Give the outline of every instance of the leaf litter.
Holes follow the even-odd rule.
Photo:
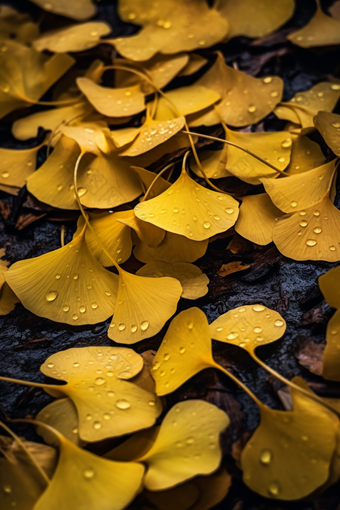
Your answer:
[[[54,399],[33,418],[0,423],[7,435],[0,438],[1,505],[4,509],[37,510],[60,508],[124,509],[136,498],[161,510],[175,507],[191,510],[209,509],[223,499],[233,485],[233,477],[226,467],[220,436],[233,425],[233,416],[202,399],[166,400],[168,396],[209,368],[232,380],[258,408],[261,422],[242,448],[239,464],[244,484],[263,498],[291,501],[304,499],[338,481],[339,415],[336,399],[319,397],[303,379],[288,379],[261,360],[262,346],[282,341],[287,324],[279,312],[259,303],[245,304],[218,316],[210,325],[199,305],[176,314],[181,299],[198,300],[208,293],[209,277],[194,263],[204,255],[209,244],[236,231],[242,241],[260,250],[272,242],[283,256],[296,261],[340,262],[340,214],[334,202],[340,151],[340,117],[335,110],[340,96],[340,79],[322,80],[285,101],[283,81],[279,76],[254,77],[229,64],[215,45],[243,35],[249,38],[268,37],[293,16],[294,0],[275,2],[245,0],[243,8],[228,0],[218,0],[210,5],[204,0],[149,2],[119,0],[118,11],[122,21],[140,26],[136,34],[119,38],[107,22],[92,20],[96,12],[95,2],[34,2],[49,15],[42,27],[29,16],[6,7],[0,9],[1,42],[0,117],[11,123],[13,136],[19,141],[36,137],[41,127],[45,137],[31,149],[1,148],[0,188],[15,196],[25,185],[34,198],[59,212],[80,214],[70,243],[61,236],[59,249],[13,263],[1,260],[0,315],[11,313],[17,301],[36,316],[72,326],[98,325],[111,318],[107,335],[113,346],[69,347],[48,357],[40,367],[47,382],[36,382],[1,376],[1,380],[43,390]],[[225,344],[231,360],[235,347],[244,350],[256,364],[290,389],[290,409],[274,409],[262,402],[234,370],[215,361],[212,340]],[[339,382],[340,323],[339,272],[337,266],[321,276],[318,283],[326,301],[337,310],[328,323],[322,362],[322,378]],[[315,15],[306,25],[286,38],[304,49],[340,45],[337,4],[326,15],[317,1]],[[238,257],[219,269],[220,277],[243,278],[254,265],[230,249]],[[47,445],[29,443],[11,431],[16,421],[33,425]],[[155,336],[163,337],[156,355],[147,351],[142,356],[129,346]],[[258,126],[274,113],[283,128],[272,133]],[[102,44],[110,48],[110,57],[100,61]],[[242,192],[227,191],[235,179]],[[47,153],[43,165],[37,160],[42,148]],[[85,54],[87,68],[77,66]],[[180,77],[191,78],[184,87]],[[161,330],[172,319],[165,334]]]

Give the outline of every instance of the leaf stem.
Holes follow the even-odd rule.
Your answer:
[[[215,368],[221,371],[231,379],[240,387],[244,390],[247,395],[257,404],[257,406],[261,409],[266,406],[256,397],[256,396],[247,386],[234,375],[219,364],[215,364]]]

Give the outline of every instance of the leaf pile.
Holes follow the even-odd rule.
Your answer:
[[[330,78],[283,101],[284,87],[281,77],[268,75],[257,78],[227,64],[217,45],[238,37],[265,38],[287,22],[294,12],[294,1],[217,0],[212,6],[206,0],[118,1],[119,18],[140,28],[133,36],[119,37],[107,22],[93,20],[97,6],[92,0],[35,2],[45,13],[47,23],[42,24],[8,7],[0,8],[0,118],[10,123],[13,136],[19,141],[40,138],[35,148],[18,150],[1,148],[0,190],[16,197],[25,185],[33,201],[78,221],[66,245],[62,228],[59,249],[9,265],[4,259],[0,268],[0,315],[10,313],[18,302],[38,317],[77,327],[99,324],[111,318],[107,333],[114,346],[70,348],[51,355],[40,367],[48,382],[39,383],[4,377],[0,380],[42,389],[54,399],[33,419],[22,420],[33,425],[48,446],[27,442],[2,424],[8,435],[0,437],[1,508],[25,510],[89,509],[120,510],[139,500],[149,508],[190,510],[209,509],[224,499],[233,481],[226,467],[220,437],[234,418],[210,403],[198,399],[176,402],[165,399],[202,370],[213,369],[230,378],[257,405],[261,422],[242,448],[237,466],[247,487],[262,497],[286,501],[301,500],[339,481],[339,401],[320,397],[301,379],[287,379],[260,359],[257,348],[282,339],[287,325],[279,313],[260,303],[246,304],[217,317],[210,325],[201,309],[193,307],[174,316],[156,354],[146,350],[142,356],[128,346],[157,335],[176,313],[180,300],[197,300],[208,293],[209,277],[194,263],[206,253],[208,244],[235,231],[241,240],[262,247],[272,243],[283,256],[298,261],[318,261],[334,263],[340,262],[340,212],[334,204],[340,153],[340,115],[334,112],[340,97],[340,79]],[[259,399],[235,373],[215,359],[212,340],[239,348],[285,387],[284,410],[273,409]],[[322,375],[326,380],[340,381],[340,320],[339,267],[319,277],[320,288],[330,306],[338,309],[327,325],[327,342],[322,361]],[[339,45],[340,9],[336,1],[328,17],[317,3],[315,17],[304,27],[287,35],[290,42],[304,48]],[[221,266],[219,276],[246,271],[250,266],[237,261]],[[268,116],[275,115],[283,129],[273,132],[262,129]]]

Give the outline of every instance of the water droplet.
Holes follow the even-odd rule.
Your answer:
[[[149,406],[154,407],[156,403],[154,400],[150,400],[148,403]]]
[[[140,326],[142,331],[146,331],[149,327],[150,325],[148,321],[144,321],[140,324],[142,325]]]
[[[284,322],[281,320],[279,319],[275,321],[274,324],[275,326],[280,327],[284,325]]]
[[[222,327],[217,327],[216,330],[218,332],[220,332],[224,330],[224,328]]]
[[[94,311],[95,310],[98,308],[98,304],[95,302],[94,301],[91,305],[91,307]]]
[[[285,158],[283,157],[279,157],[278,160],[278,162],[282,163],[285,162]]]
[[[271,94],[271,97],[277,97],[279,93],[276,91],[272,91],[274,92],[271,92],[270,96]]]
[[[268,487],[268,494],[272,496],[278,496],[280,492],[280,487],[278,483],[276,482],[271,482]]]
[[[260,462],[265,465],[269,465],[271,463],[272,459],[272,453],[270,450],[266,449],[263,449],[260,455]]]
[[[265,77],[263,80],[264,83],[268,84],[272,82],[272,77]]]
[[[340,128],[340,122],[338,121],[335,122],[334,123],[333,121],[332,126],[336,128]]]
[[[188,325],[188,329],[191,330],[192,330],[194,326],[193,322],[190,322]]]
[[[253,310],[257,312],[261,312],[265,310],[265,307],[262,305],[254,305],[253,308]]]
[[[9,484],[5,484],[3,487],[3,492],[6,494],[11,494],[12,490],[11,486]]]
[[[131,405],[128,401],[124,399],[119,399],[121,400],[117,400],[116,405],[116,407],[122,410],[130,409]]]
[[[106,382],[104,378],[100,377],[99,377],[95,379],[95,384],[99,386],[105,384]]]
[[[74,280],[77,280],[79,277],[78,273],[77,275],[76,273],[73,277]]]
[[[47,367],[51,369],[54,368],[54,364],[53,363],[49,363],[48,362]]]
[[[228,335],[227,338],[228,340],[232,340],[237,338],[239,336],[238,333],[232,333]]]
[[[331,87],[332,90],[340,90],[340,85],[338,84],[332,84]]]
[[[72,320],[76,320],[74,321],[78,320],[78,317],[75,313],[72,318],[74,319]]]
[[[308,224],[308,222],[304,220],[305,221],[300,222],[299,226],[300,225],[302,227],[306,227]]]
[[[93,424],[93,428],[97,430],[99,430],[102,426],[101,422],[99,421],[95,421]]]
[[[70,307],[68,306],[64,306],[63,309],[64,312],[68,312],[70,309]]]
[[[293,209],[294,208],[297,206],[297,202],[296,201],[292,201],[290,205]]]
[[[79,309],[80,313],[85,313],[86,311],[86,310],[85,306],[81,306]]]
[[[120,323],[118,327],[119,331],[124,331],[126,329],[126,325],[124,323]]]
[[[168,361],[170,359],[171,355],[169,353],[165,353],[164,356],[164,361]]]
[[[7,172],[3,172],[2,175],[3,178],[8,178],[9,176],[9,172],[5,171]]]
[[[187,437],[186,444],[189,445],[190,445],[194,443],[195,441],[193,437],[189,437],[188,439]]]
[[[314,247],[317,243],[317,241],[312,239],[310,239],[306,241],[306,245],[310,247]]]
[[[331,246],[329,247],[330,251],[335,251],[336,250],[335,246]]]
[[[182,346],[182,347],[179,348],[179,352],[182,354],[184,354],[186,350],[186,348]]]
[[[48,302],[52,302],[56,299],[58,295],[57,291],[50,291],[48,294],[47,292],[46,299]]]
[[[85,188],[79,188],[77,189],[78,193],[79,198],[80,197],[84,196],[87,192],[87,189]]]
[[[320,234],[322,231],[323,230],[319,227],[316,228],[312,231],[317,234]]]
[[[132,325],[131,328],[131,332],[134,333],[138,330],[138,327],[136,325]]]
[[[225,212],[228,214],[233,214],[234,210],[232,208],[228,208],[224,210],[226,211]]]
[[[255,332],[253,333],[261,333],[262,332],[262,328],[260,327],[255,327],[253,331]]]
[[[256,111],[256,106],[252,105],[251,104],[248,108],[248,112],[253,113]]]
[[[292,145],[292,141],[291,138],[287,138],[289,139],[285,139],[281,144],[281,145],[283,148],[287,148],[291,146]]]
[[[320,212],[318,211],[316,211],[313,213],[315,217],[319,217],[320,216]]]

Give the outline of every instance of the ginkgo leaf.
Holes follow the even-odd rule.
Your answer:
[[[156,383],[156,391],[159,396],[165,395],[174,391],[196,374],[205,369],[216,366],[212,356],[211,336],[208,322],[204,312],[197,308],[192,308],[179,313],[172,321],[159,349],[154,359],[152,375]]]
[[[29,44],[33,40],[39,36],[39,28],[38,24],[33,22],[31,17],[26,13],[20,13],[14,9],[9,9],[7,6],[1,5],[0,22],[0,29],[1,37],[5,39],[14,39],[19,42],[25,44]]]
[[[286,323],[279,313],[264,306],[259,304],[247,305],[231,310],[226,313],[219,316],[210,326],[211,337],[216,340],[238,346],[246,350],[252,354],[258,346],[264,345],[275,341],[282,337],[286,328]]]
[[[18,298],[15,294],[10,287],[6,281],[2,286],[0,292],[0,316],[6,315],[13,311],[16,304],[20,302]]]
[[[92,17],[96,12],[96,8],[92,1],[93,0],[75,0],[71,2],[64,0],[50,0],[48,3],[43,0],[31,0],[36,4],[43,9],[49,12],[52,12],[73,19],[81,21]]]
[[[142,112],[145,108],[145,104],[144,95],[141,90],[140,85],[124,88],[110,88],[101,86],[86,77],[76,79],[78,87],[95,109],[102,114],[111,117],[127,117]]]
[[[42,145],[40,145],[32,149],[16,150],[0,148],[1,167],[0,179],[0,183],[8,186],[12,186],[21,188],[26,184],[27,178],[36,170],[36,164],[37,154]]]
[[[54,475],[47,488],[35,506],[35,510],[43,510],[47,508],[54,510],[67,507],[71,501],[75,508],[86,508],[90,510],[98,509],[98,505],[102,510],[123,510],[140,490],[145,467],[138,463],[131,463],[116,462],[103,458],[81,449],[62,436],[58,434],[60,449],[58,465]]]
[[[111,136],[114,143],[117,148],[120,148],[125,146],[129,144],[134,141],[141,131],[141,127],[126,127],[128,128],[117,129],[113,131],[111,131]]]
[[[146,74],[151,78],[152,82],[157,88],[161,89],[171,82],[189,62],[189,54],[169,55],[164,55],[158,54],[149,60],[137,63],[132,61],[120,59],[114,59],[113,64],[136,67]],[[140,82],[142,82],[142,90],[146,93],[151,93],[154,91],[154,87],[148,81],[144,80],[140,77],[128,72],[117,69],[115,76],[115,85],[119,88],[135,85]]]
[[[340,157],[340,115],[322,111],[320,111],[314,119],[314,123],[316,127],[320,133],[323,137],[327,144],[336,155]]]
[[[141,194],[142,190],[138,177],[127,162],[114,153],[107,155],[101,152],[98,156],[88,154],[83,157],[79,166],[78,179],[78,193],[83,206],[104,209],[117,206],[135,199]],[[53,152],[42,166],[28,178],[27,186],[29,191],[41,201],[55,207],[66,209],[79,209],[74,188],[74,168],[80,151],[77,143],[67,136],[63,136],[58,142]]]
[[[182,293],[182,288],[179,282],[173,278],[166,277],[157,279],[134,275],[125,271],[120,268],[119,275],[119,284],[116,305],[112,321],[109,328],[108,337],[118,343],[131,344],[153,336],[160,331],[167,321],[176,311],[177,305]]]
[[[266,193],[246,196],[241,198],[242,202],[238,219],[235,226],[235,231],[243,237],[256,244],[263,246],[272,242],[273,238],[273,230],[277,220],[277,219],[284,214],[274,205],[269,197]]]
[[[222,0],[219,5],[218,9],[222,16],[228,20],[229,24],[229,30],[227,36],[228,39],[241,35],[253,38],[262,37],[276,30],[290,19],[294,11],[295,5],[294,0],[282,0],[276,1],[266,0],[260,4],[255,0],[244,0],[239,3],[232,0]]]
[[[302,411],[281,411],[273,410],[263,405],[260,407],[261,419],[260,424],[243,450],[241,456],[241,464],[243,472],[243,480],[252,490],[265,497],[282,500],[292,500],[304,498],[323,484],[328,478],[330,463],[334,452],[338,420],[328,412],[324,410],[323,406],[303,396],[308,402],[308,406]],[[325,436],[324,430],[328,430]],[[296,482],[301,479],[301,483]]]
[[[25,140],[36,137],[38,133],[39,127],[43,127],[46,131],[53,131],[63,124],[69,124],[72,119],[76,119],[79,120],[93,111],[93,108],[87,103],[81,102],[74,105],[42,111],[17,120],[12,124],[12,132],[15,137],[20,140]]]
[[[146,463],[148,468],[144,480],[145,486],[150,490],[163,490],[178,484],[199,474],[210,474],[218,468],[221,461],[222,454],[219,445],[219,436],[229,424],[229,419],[227,415],[216,407],[206,402],[198,400],[189,400],[175,405],[164,418],[154,443],[150,450],[138,460]],[[184,457],[188,461],[183,461]]]
[[[117,222],[118,221],[134,230],[138,236],[140,240],[146,244],[151,247],[155,247],[159,245],[163,240],[165,236],[165,231],[151,224],[149,224],[141,220],[135,215],[134,210],[129,210],[131,211],[126,211],[117,218]]]
[[[332,203],[327,195],[323,200],[319,202],[314,206],[291,215],[287,215],[279,218],[274,228],[273,236],[273,240],[277,248],[285,256],[297,260],[322,260],[330,262],[335,262],[340,260],[340,239],[339,230],[340,212]]]
[[[293,43],[301,47],[306,48],[324,46],[336,45],[340,44],[340,22],[333,18],[324,14],[319,6],[318,6],[315,14],[309,22],[301,29],[288,35],[287,38]]]
[[[183,290],[182,293],[182,298],[194,300],[199,298],[207,294],[209,279],[198,267],[186,262],[177,262],[171,264],[159,261],[155,261],[155,262],[147,264],[137,271],[136,274],[140,276],[145,276],[158,278],[166,276],[169,276],[178,280],[181,284]]]
[[[179,3],[175,0],[163,0],[162,4],[157,6],[149,0],[147,2],[140,0],[125,0],[119,3],[119,14],[124,21],[138,23],[144,27],[138,34],[131,37],[119,38],[111,41],[115,46],[118,52],[126,58],[137,61],[144,61],[153,57],[156,53],[173,54],[185,51],[191,51],[197,48],[207,48],[223,40],[228,30],[227,20],[223,19],[217,11],[209,7],[205,0],[188,0],[184,3]]]
[[[119,154],[122,156],[137,156],[144,153],[165,142],[171,138],[183,128],[185,124],[185,117],[180,117],[172,120],[156,121],[148,118],[142,127],[131,145],[124,151]]]
[[[115,148],[112,142],[109,130],[105,122],[87,122],[72,126],[62,126],[60,130],[62,134],[76,141],[82,152],[86,152],[94,154],[98,156],[103,152],[106,154],[111,153]]]
[[[189,86],[175,89],[166,93],[166,97],[161,97],[159,100],[157,109],[155,119],[164,121],[170,119],[175,119],[179,116],[184,116],[201,111],[217,102],[221,97],[220,93],[206,86],[194,84]]]
[[[287,213],[290,213],[303,210],[316,204],[322,200],[328,194],[331,187],[336,167],[336,159],[319,167],[304,173],[278,179],[272,179],[262,178],[261,181],[272,201],[279,209]]]
[[[164,239],[157,247],[150,247],[146,244],[141,242],[137,243],[133,253],[136,258],[142,262],[147,263],[155,261],[161,261],[169,263],[184,262],[194,262],[203,256],[207,250],[209,241],[192,241],[184,236],[166,232]]]
[[[202,67],[208,63],[207,59],[200,55],[195,53],[191,53],[189,62],[186,65],[181,71],[178,76],[189,76],[199,71]]]
[[[313,121],[314,116],[320,111],[327,111],[329,112],[333,110],[340,97],[340,84],[328,82],[320,82],[307,91],[299,92],[288,102],[281,103],[275,108],[274,112],[277,117],[301,125],[301,133],[304,134],[308,133],[314,130],[315,128]]]
[[[339,381],[340,379],[340,347],[340,315],[339,308],[340,310],[339,273],[340,271],[338,267],[330,270],[319,278],[319,286],[328,304],[337,310],[328,322],[327,326],[326,339],[327,343],[323,355],[323,363],[322,374],[325,379]]]
[[[92,229],[87,229],[85,235],[87,245],[91,253],[95,256],[99,263],[105,267],[109,267],[113,265],[112,257],[119,265],[123,263],[130,257],[132,250],[131,230],[122,223],[118,221],[118,218],[124,218],[130,211],[120,211],[112,214],[107,212],[95,213],[89,213],[89,218]],[[84,227],[84,218],[80,216],[74,238],[78,236]],[[103,248],[103,246],[108,253],[112,258],[108,257]]]
[[[221,160],[223,152],[223,150],[219,150],[213,151],[206,150],[199,154],[199,159],[205,173],[206,177],[216,179],[227,177],[233,176],[226,168],[226,163]],[[190,167],[193,172],[200,177],[204,177],[194,157],[192,156],[190,160]]]
[[[290,133],[286,131],[271,133],[240,133],[227,129],[226,135],[226,139],[239,146],[253,153],[268,162],[282,172],[289,163],[292,143]],[[264,163],[239,149],[230,145],[225,145],[221,154],[221,162],[225,164],[225,168],[229,173],[250,184],[255,185],[260,184],[261,177],[276,177],[280,174]]]
[[[289,165],[285,171],[290,175],[306,172],[307,171],[319,167],[325,163],[325,157],[319,145],[311,140],[307,136],[299,135],[292,135],[292,141],[293,141],[290,161]]]
[[[55,53],[80,52],[94,47],[101,43],[101,36],[107,35],[111,32],[111,28],[107,23],[95,21],[97,22],[89,22],[70,26],[45,33],[35,40],[33,44],[35,49],[38,51],[48,50]]]
[[[152,491],[144,490],[143,494],[144,494],[148,502],[149,502],[158,510],[173,510],[174,507],[177,510],[189,510],[199,498],[200,494],[198,486],[194,483],[196,479],[194,479],[166,490],[160,491]]]
[[[115,306],[117,291],[118,276],[104,269],[96,260],[86,245],[84,228],[80,235],[70,243],[61,248],[35,258],[19,261],[12,265],[6,275],[7,282],[25,307],[36,315],[48,318],[55,321],[73,325],[95,324],[105,320],[112,315]]]
[[[36,467],[26,453],[19,446],[9,449],[9,445],[3,444],[4,440],[0,437],[0,445],[1,451],[7,454],[0,456],[0,477],[1,481],[0,502],[2,510],[8,510],[13,508],[17,508],[21,510],[32,510],[35,504],[45,489],[46,483],[39,473]],[[33,458],[38,462],[37,456],[33,450],[35,443],[26,444]],[[49,451],[49,455],[55,460],[55,452],[51,447],[40,445]]]
[[[193,480],[196,486],[198,486],[200,492],[200,496],[190,510],[208,510],[222,501],[227,494],[231,485],[232,481],[231,477],[225,468],[222,466],[218,471],[208,476],[200,476]]]
[[[153,224],[167,231],[184,236],[195,241],[201,241],[209,238],[216,234],[227,230],[234,225],[238,215],[238,202],[229,195],[208,190],[191,179],[183,167],[181,175],[169,189],[153,199],[138,204],[135,208],[136,216],[145,221]]]
[[[196,83],[196,85],[202,85],[219,93],[221,97],[221,101],[217,106],[220,115],[226,124],[237,127],[253,124],[258,122],[269,114],[281,100],[283,88],[283,83],[280,77],[275,77],[255,78],[226,65],[222,54],[218,53],[216,62]],[[211,125],[220,123],[220,117],[215,112],[199,116],[194,120],[190,121],[190,125]]]
[[[139,176],[144,188],[147,190],[153,182],[157,175],[156,173],[150,171],[140,167],[132,166],[132,168]],[[162,177],[158,177],[157,180],[152,187],[149,194],[150,198],[157,196],[162,193],[170,187],[171,183],[167,181]]]
[[[69,398],[60,398],[43,408],[36,416],[36,420],[51,426],[66,437],[70,441],[79,446],[84,446],[86,443],[79,438],[77,409]],[[44,427],[38,427],[37,430],[38,434],[42,436],[45,442],[52,445],[58,445],[58,442],[54,434],[50,432],[50,430]]]
[[[69,396],[77,410],[79,436],[81,440],[89,442],[98,441],[105,438],[119,436],[152,426],[162,410],[161,402],[154,394],[128,380],[141,371],[143,364],[143,359],[131,349],[116,347],[90,347],[79,349],[69,349],[50,356],[40,368],[45,375],[67,382],[67,385],[46,385],[44,390],[55,396]]]

